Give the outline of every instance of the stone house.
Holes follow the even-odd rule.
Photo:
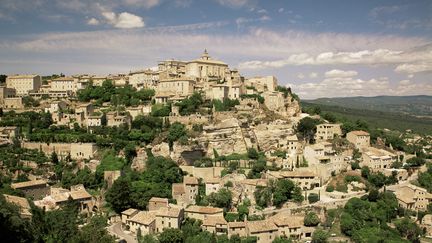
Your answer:
[[[227,234],[227,230],[228,228],[227,224],[228,224],[224,217],[219,215],[220,216],[208,216],[204,219],[202,223],[202,227],[203,229],[208,231],[217,235],[223,234]]]
[[[42,84],[42,80],[41,76],[37,75],[9,75],[6,79],[6,87],[8,88],[12,88],[16,90],[16,95],[21,96],[27,95],[30,92],[37,92],[40,88]]]
[[[208,178],[204,180],[205,186],[205,193],[207,196],[211,194],[212,193],[216,193],[221,187],[221,178]]]
[[[156,219],[156,232],[162,232],[164,228],[172,228],[179,229],[184,218],[184,209],[179,207],[175,207],[167,206],[169,207],[164,207],[159,209],[155,211]]]
[[[342,136],[341,124],[333,124],[328,123],[324,124],[320,124],[316,126],[317,131],[316,131],[315,135],[315,139],[317,142],[321,141],[330,140],[338,136]]]
[[[129,219],[136,215],[139,211],[139,210],[132,208],[130,208],[122,212],[121,213],[121,220],[123,224],[126,224],[128,219]]]
[[[423,211],[427,210],[428,205],[432,199],[432,194],[428,193],[426,189],[410,184],[397,188],[393,190],[389,189],[394,192],[398,201],[399,206],[406,209],[418,211]]]
[[[227,224],[228,230],[227,228],[228,237],[232,237],[233,235],[237,235],[241,237],[243,237],[247,236],[246,233],[246,222],[242,221],[238,221],[240,222],[228,222]]]
[[[119,127],[123,125],[127,125],[129,127],[131,124],[131,118],[129,114],[121,115],[120,115],[116,112],[108,112],[106,115],[107,125],[108,127],[112,127],[116,126]]]
[[[149,201],[148,206],[148,210],[150,211],[154,211],[158,210],[162,208],[167,208],[169,203],[167,198],[152,197]]]
[[[299,169],[295,171],[270,171],[266,172],[266,177],[269,179],[289,179],[296,183],[303,190],[309,190],[315,188],[313,187],[318,187],[321,185],[321,181],[319,177],[315,172],[309,170],[305,170]]]
[[[98,127],[102,126],[102,119],[103,115],[91,115],[86,118],[86,127]]]
[[[273,242],[274,239],[278,236],[279,236],[278,232],[278,228],[272,221],[268,220],[260,220],[258,221],[248,221],[246,225],[246,231],[248,236],[256,237],[257,239],[257,243],[268,243]]]
[[[271,217],[270,219],[278,228],[279,236],[293,239],[298,240],[302,238],[302,232],[304,217],[300,216],[297,216],[289,215],[285,213],[280,213]]]
[[[16,137],[20,135],[19,128],[15,126],[8,126],[6,127],[0,127],[0,138],[4,139],[11,140]]]
[[[60,112],[65,109],[67,108],[67,103],[63,101],[54,101],[49,104],[49,107],[45,108],[44,111],[47,112],[51,113],[51,114],[55,113]]]
[[[96,144],[94,143],[73,143],[71,144],[70,145],[70,154],[72,159],[90,159],[94,157],[98,149]]]
[[[152,234],[152,233],[156,232],[156,212],[150,211],[152,212],[146,211],[140,211],[130,218],[126,220],[126,224],[129,226],[129,230],[133,233],[135,234],[139,231],[137,230],[140,229],[142,235]]]
[[[46,196],[50,193],[50,188],[45,180],[33,180],[31,181],[21,182],[17,183],[13,183],[11,184],[11,188],[15,189],[20,190],[28,197],[30,197],[34,199],[38,199],[42,198]]]
[[[188,176],[184,176],[183,179],[183,183],[173,183],[172,186],[172,195],[175,200],[177,200],[177,204],[180,205],[184,206],[192,204],[195,204],[195,199],[198,194],[198,182],[197,178]]]
[[[383,149],[379,149],[372,147],[367,147],[362,149],[362,162],[359,164],[362,166],[367,166],[373,170],[374,171],[379,171],[385,169],[389,169],[393,163],[397,161],[398,156],[395,154],[390,152]]]
[[[369,147],[370,145],[370,134],[364,131],[352,131],[348,133],[347,133],[346,137],[348,141],[352,143],[358,149],[365,147]]]
[[[200,206],[192,205],[184,209],[185,215],[187,217],[192,218],[203,221],[206,217],[211,216],[222,216],[223,218],[223,209],[221,208],[212,207],[208,206]]]

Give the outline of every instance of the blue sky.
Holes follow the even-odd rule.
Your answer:
[[[243,76],[276,75],[282,85],[288,85],[303,98],[354,96],[432,94],[432,1],[375,1],[333,0],[321,1],[301,0],[297,1],[245,0],[34,0],[0,0],[0,73],[32,73],[47,74],[63,72],[68,75],[81,73],[98,74],[116,73],[156,66],[158,61],[170,58],[189,60],[198,57],[206,47],[211,56],[239,69]]]

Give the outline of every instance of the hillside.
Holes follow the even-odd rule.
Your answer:
[[[416,116],[432,116],[432,96],[421,95],[417,96],[387,96],[365,97],[353,97],[331,98],[321,98],[313,100],[306,100],[306,102],[311,103],[332,106],[340,106],[345,108],[349,108],[367,110],[389,112],[406,114]]]
[[[337,116],[351,121],[362,120],[367,122],[371,128],[385,128],[393,130],[406,131],[404,130],[410,129],[417,133],[424,134],[432,134],[432,118],[428,117],[416,117],[411,115],[398,113],[394,112],[388,112],[366,109],[358,109],[346,107],[331,105],[327,105],[312,103],[308,101],[302,101],[301,104],[303,109],[317,106],[321,109],[321,114],[328,112],[332,113]]]

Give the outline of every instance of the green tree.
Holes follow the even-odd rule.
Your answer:
[[[320,124],[319,123],[319,120],[308,117],[302,118],[295,128],[297,133],[298,133],[304,136],[303,137],[308,139],[309,140],[313,138],[316,131],[316,125]]]
[[[210,194],[208,200],[211,205],[217,207],[219,207],[223,208],[230,209],[232,201],[232,195],[231,191],[225,188],[223,188],[218,191],[219,192],[214,192]]]
[[[314,203],[319,201],[319,195],[316,193],[311,193],[308,195],[308,199],[309,203]]]
[[[73,237],[71,241],[74,242],[88,242],[113,243],[115,242],[115,238],[113,236],[109,235],[106,229],[107,225],[108,226],[106,217],[101,216],[95,216],[91,218],[90,222],[82,227],[78,234]]]
[[[105,196],[106,200],[117,213],[120,213],[125,210],[131,207],[131,184],[130,182],[127,178],[121,177],[114,182],[112,186],[108,191]]]
[[[317,226],[320,222],[320,220],[317,214],[316,213],[311,211],[306,214],[304,218],[304,225],[307,226]]]
[[[416,223],[412,221],[408,218],[404,218],[395,222],[395,224],[396,228],[401,235],[403,237],[407,239],[411,242],[418,242],[419,240],[419,235],[420,237],[423,233],[421,229]]]
[[[57,165],[59,162],[58,156],[56,152],[54,150],[51,155],[51,162],[55,165]]]
[[[318,230],[315,230],[312,236],[312,242],[315,243],[326,243],[328,242],[329,234],[328,232],[320,229],[316,229]]]
[[[184,238],[181,230],[179,229],[169,228],[165,228],[161,234],[159,235],[158,239],[160,243],[182,243],[184,242]]]
[[[292,243],[292,240],[288,238],[284,238],[279,236],[275,238],[272,242],[273,243]]]

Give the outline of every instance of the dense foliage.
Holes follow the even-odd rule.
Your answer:
[[[78,91],[77,96],[78,100],[82,102],[88,102],[95,99],[95,104],[100,105],[104,102],[109,102],[115,106],[120,105],[131,106],[135,106],[144,103],[148,103],[155,94],[155,91],[151,89],[142,89],[138,91],[136,89],[129,85],[122,87],[115,87],[110,79],[103,82],[102,86],[94,86],[90,85],[82,90]]]
[[[350,199],[345,206],[340,218],[340,227],[343,233],[348,236],[355,242],[408,242],[403,239],[404,235],[400,234],[397,230],[390,228],[387,223],[392,221],[397,217],[398,207],[398,203],[395,195],[389,192],[379,193],[375,201],[371,201],[367,200],[368,196],[364,199],[354,198]]]
[[[144,172],[140,173],[130,171],[127,175],[118,180],[115,181],[113,185],[108,191],[106,195],[106,200],[115,211],[119,213],[127,208],[132,207],[139,209],[145,209],[151,197],[158,197],[171,198],[171,191],[172,183],[177,183],[182,181],[182,172],[175,162],[169,159],[162,157],[149,157],[146,163],[146,169]]]

